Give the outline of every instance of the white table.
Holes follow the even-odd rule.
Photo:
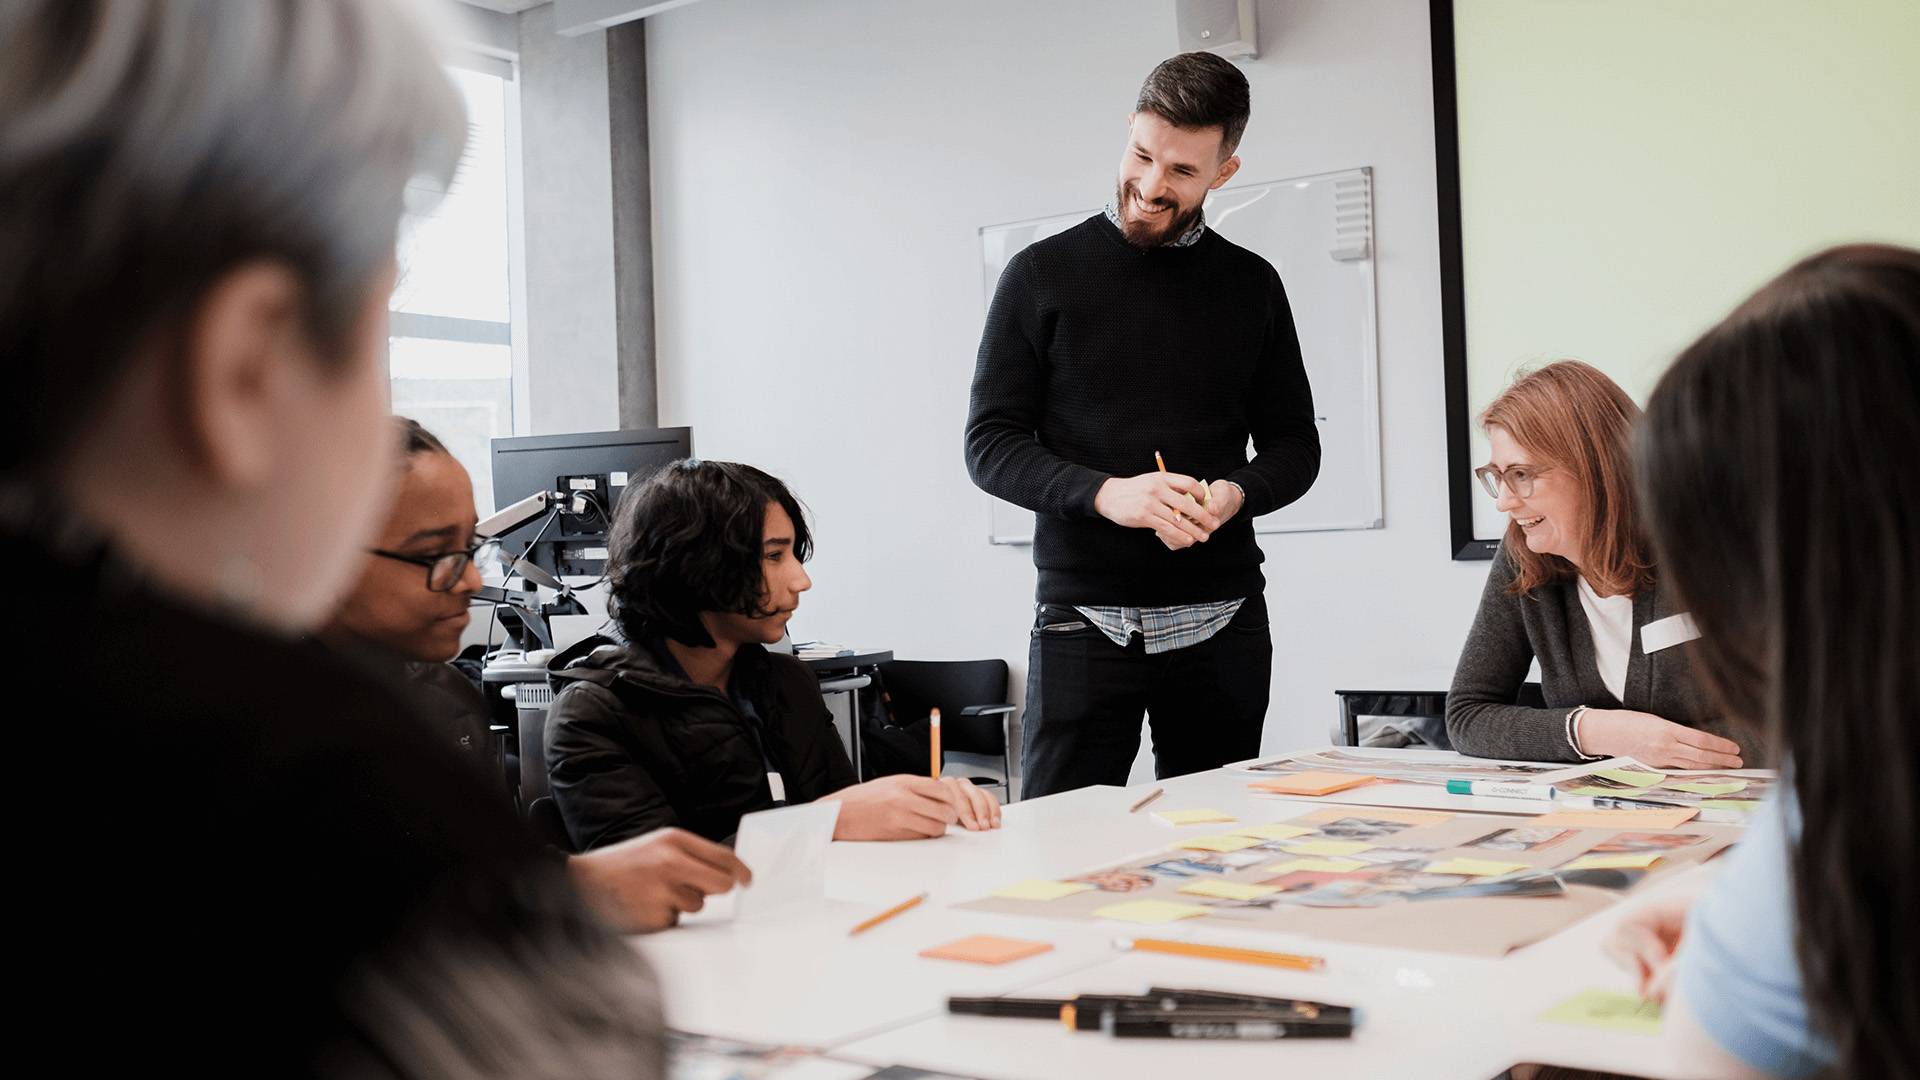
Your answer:
[[[632,939],[661,975],[670,1023],[677,1028],[753,1041],[813,1046],[842,1059],[879,1065],[902,1064],[985,1078],[1099,1076],[1150,1079],[1297,1068],[1309,1076],[1487,1078],[1522,1060],[1654,1076],[1678,1075],[1656,1039],[1539,1022],[1537,1014],[1582,989],[1632,990],[1632,980],[1605,960],[1599,944],[1624,911],[1666,892],[1697,887],[1711,866],[1670,873],[1625,901],[1549,939],[1497,960],[1319,941],[1265,931],[1199,930],[1180,924],[1151,928],[1151,935],[1305,952],[1328,958],[1325,973],[1302,973],[1182,957],[1124,953],[1112,948],[1118,925],[953,910],[951,906],[1028,877],[1052,878],[1124,859],[1182,834],[1126,807],[1154,785],[1126,789],[1098,787],[1007,806],[1002,830],[912,843],[831,845],[828,904],[806,912],[735,923],[723,901],[673,931]],[[1351,1040],[1245,1043],[1114,1039],[1045,1022],[948,1016],[948,994],[1063,997],[1092,992],[1140,992],[1150,985],[1191,986],[1310,998],[1359,1007],[1361,1024]],[[1284,819],[1325,804],[1254,796],[1243,773],[1218,771],[1162,782],[1167,792],[1152,808],[1215,807],[1250,822]],[[919,950],[976,932],[1050,941],[1054,951],[997,968],[922,959]],[[854,939],[851,925],[922,890],[931,893],[926,903]],[[1483,811],[1497,800],[1462,799],[1457,809]]]

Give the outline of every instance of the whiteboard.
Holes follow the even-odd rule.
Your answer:
[[[1220,189],[1209,195],[1204,208],[1208,227],[1266,259],[1278,271],[1289,298],[1312,391],[1322,450],[1322,468],[1312,488],[1295,503],[1254,520],[1257,533],[1374,529],[1383,526],[1371,170],[1364,168]],[[1077,225],[1097,211],[1090,210],[980,229],[984,299],[989,304],[1005,265],[1024,247]],[[1032,512],[989,495],[988,538],[995,544],[1031,544],[1035,524]]]

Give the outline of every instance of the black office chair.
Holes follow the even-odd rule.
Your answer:
[[[1004,660],[995,659],[975,661],[888,661],[877,665],[896,727],[917,733],[923,751],[927,744],[927,722],[931,709],[938,708],[942,716],[942,760],[950,753],[999,758],[1004,801],[1012,801],[1010,758],[1010,723],[1015,706],[1007,702],[1010,670]],[[988,787],[996,781],[978,776],[969,779]]]
[[[1447,691],[1335,690],[1340,706],[1340,728],[1343,746],[1399,746],[1422,745],[1439,749],[1452,749],[1445,730]],[[1533,707],[1545,706],[1540,683],[1528,682],[1520,687],[1514,704]],[[1381,720],[1363,735],[1361,725],[1362,718],[1375,718]]]
[[[534,799],[528,804],[526,816],[528,828],[538,840],[563,852],[573,853],[573,845],[560,812],[553,798],[549,795],[543,795]]]

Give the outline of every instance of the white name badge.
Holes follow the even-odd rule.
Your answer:
[[[1699,638],[1701,634],[1689,613],[1681,613],[1642,625],[1640,632],[1643,653],[1650,654]]]
[[[774,801],[778,803],[786,802],[786,794],[782,775],[776,771],[768,771],[767,776],[770,792]]]

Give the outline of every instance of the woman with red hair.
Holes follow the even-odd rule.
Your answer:
[[[1520,377],[1480,415],[1493,452],[1475,476],[1510,520],[1455,673],[1447,704],[1447,729],[1452,746],[1465,754],[1512,759],[1574,761],[1626,755],[1653,767],[1698,769],[1742,767],[1741,747],[1720,734],[1724,726],[1690,671],[1685,643],[1699,635],[1657,578],[1645,535],[1635,513],[1629,443],[1640,410],[1617,384],[1589,364],[1565,359]],[[1537,658],[1541,674],[1541,702],[1520,704],[1527,673]]]

